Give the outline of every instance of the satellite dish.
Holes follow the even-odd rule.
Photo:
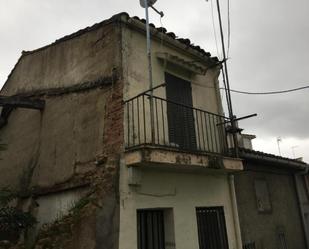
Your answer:
[[[154,4],[156,4],[154,3],[158,0],[147,0],[148,7],[150,7]],[[145,0],[140,0],[140,4],[143,8],[147,7],[145,5]]]

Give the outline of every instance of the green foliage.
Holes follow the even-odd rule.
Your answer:
[[[36,222],[35,218],[29,213],[21,210],[9,204],[18,197],[18,194],[12,191],[7,188],[3,188],[5,189],[0,190],[0,235],[1,233],[0,240],[3,239],[11,240],[12,238],[16,239],[17,235],[23,230],[32,227]]]
[[[2,240],[17,241],[19,236],[20,232],[28,228],[30,228],[36,223],[36,219],[28,212],[24,212],[24,211],[15,207],[17,205],[12,205],[14,200],[18,199],[19,195],[18,192],[10,190],[9,188],[2,188],[0,191],[0,241]],[[0,141],[0,152],[6,150],[7,146]]]

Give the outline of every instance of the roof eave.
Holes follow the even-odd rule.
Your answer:
[[[296,171],[303,171],[307,169],[308,165],[304,163],[279,158],[262,155],[255,154],[241,151],[240,153],[240,157],[248,161],[250,161],[270,165],[275,167],[284,169],[288,169]]]

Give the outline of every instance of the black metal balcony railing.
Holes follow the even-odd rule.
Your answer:
[[[224,123],[227,119],[226,117],[206,111],[170,101],[156,96],[152,96],[152,116],[151,113],[151,98],[149,94],[143,93],[125,102],[125,125],[126,149],[144,145],[151,145],[175,148],[188,151],[198,151],[225,154],[227,151],[227,140]]]

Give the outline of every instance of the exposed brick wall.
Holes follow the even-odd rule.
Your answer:
[[[72,213],[65,217],[59,222],[54,223],[42,230],[36,243],[35,249],[47,248],[53,248],[80,249],[84,248],[91,249],[118,249],[119,225],[119,168],[120,156],[124,149],[123,120],[124,111],[123,106],[123,84],[122,80],[118,80],[108,89],[106,89],[108,97],[105,108],[104,127],[104,131],[103,140],[103,146],[102,155],[97,160],[101,162],[91,174],[89,171],[85,178],[90,184],[91,193],[86,197],[91,201],[79,211],[78,218]],[[60,234],[56,231],[62,231]]]

